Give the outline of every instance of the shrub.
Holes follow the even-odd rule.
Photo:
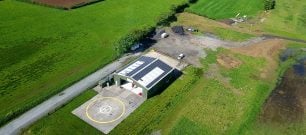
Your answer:
[[[275,8],[276,2],[275,0],[265,0],[265,7],[264,5],[265,10],[271,10]]]
[[[154,27],[146,27],[142,29],[135,29],[130,32],[125,36],[124,36],[118,40],[115,44],[115,49],[117,53],[117,56],[119,56],[124,53],[128,51],[132,46],[135,42],[137,42],[146,37],[149,33],[155,29]]]

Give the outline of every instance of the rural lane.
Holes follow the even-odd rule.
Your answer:
[[[98,81],[104,78],[122,66],[127,59],[133,56],[137,56],[141,54],[140,53],[136,53],[136,54],[129,55],[121,58],[114,62],[93,73],[85,78],[77,82],[63,91],[47,100],[37,106],[26,112],[19,117],[0,128],[0,135],[13,135],[20,134],[22,130],[41,118],[53,112],[58,108],[69,102],[71,100],[86,90],[92,87],[98,83]]]

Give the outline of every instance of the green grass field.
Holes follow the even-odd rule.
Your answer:
[[[46,134],[55,135],[70,134],[79,135],[90,134],[88,135],[95,134],[99,134],[100,132],[75,116],[71,113],[74,109],[78,107],[93,97],[97,94],[94,90],[87,90],[79,96],[71,101],[71,102],[51,115],[47,116],[40,120],[37,124],[33,125],[30,129],[23,133],[23,134],[27,135],[34,134],[41,134],[48,135]]]
[[[12,0],[5,0],[0,3],[0,14],[1,18],[0,25],[0,106],[0,125],[9,119],[21,113],[39,103],[48,97],[57,93],[65,87],[87,75],[97,69],[114,60],[116,54],[112,45],[116,41],[133,30],[149,26],[155,26],[161,14],[168,13],[173,6],[181,4],[186,0],[172,0],[168,1],[162,0],[147,1],[137,0],[109,0],[73,10],[66,11]]]
[[[277,5],[275,10],[271,11],[271,13],[266,17],[266,21],[262,24],[259,25],[260,28],[267,33],[276,35],[288,37],[301,39],[306,40],[306,0],[295,0],[291,1],[281,0],[277,0]]]
[[[264,10],[264,5],[263,0],[198,0],[198,2],[190,7],[187,11],[201,15],[209,18],[216,19],[226,19],[234,17],[239,13],[243,16],[243,15],[252,16],[256,15],[258,12]]]

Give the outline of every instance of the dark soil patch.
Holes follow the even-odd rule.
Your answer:
[[[302,122],[306,111],[306,77],[305,73],[306,65],[306,61],[303,62],[295,65],[291,68],[287,70],[280,84],[273,92],[269,98],[264,106],[260,119],[263,122],[275,122],[279,123],[292,122]]]
[[[222,19],[224,20],[219,20],[219,22],[229,25],[231,25],[236,22],[231,19]]]

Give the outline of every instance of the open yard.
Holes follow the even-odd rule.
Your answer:
[[[161,15],[170,12],[170,8],[174,5],[182,4],[183,0],[173,0],[169,1],[159,0],[150,1],[134,0],[110,0],[98,3],[78,9],[66,11],[12,0],[0,1],[0,14],[1,18],[0,25],[0,106],[0,125],[1,125],[51,96],[57,93],[66,87],[97,69],[114,60],[116,54],[113,45],[118,39],[136,29],[141,29],[148,26],[155,26]]]

